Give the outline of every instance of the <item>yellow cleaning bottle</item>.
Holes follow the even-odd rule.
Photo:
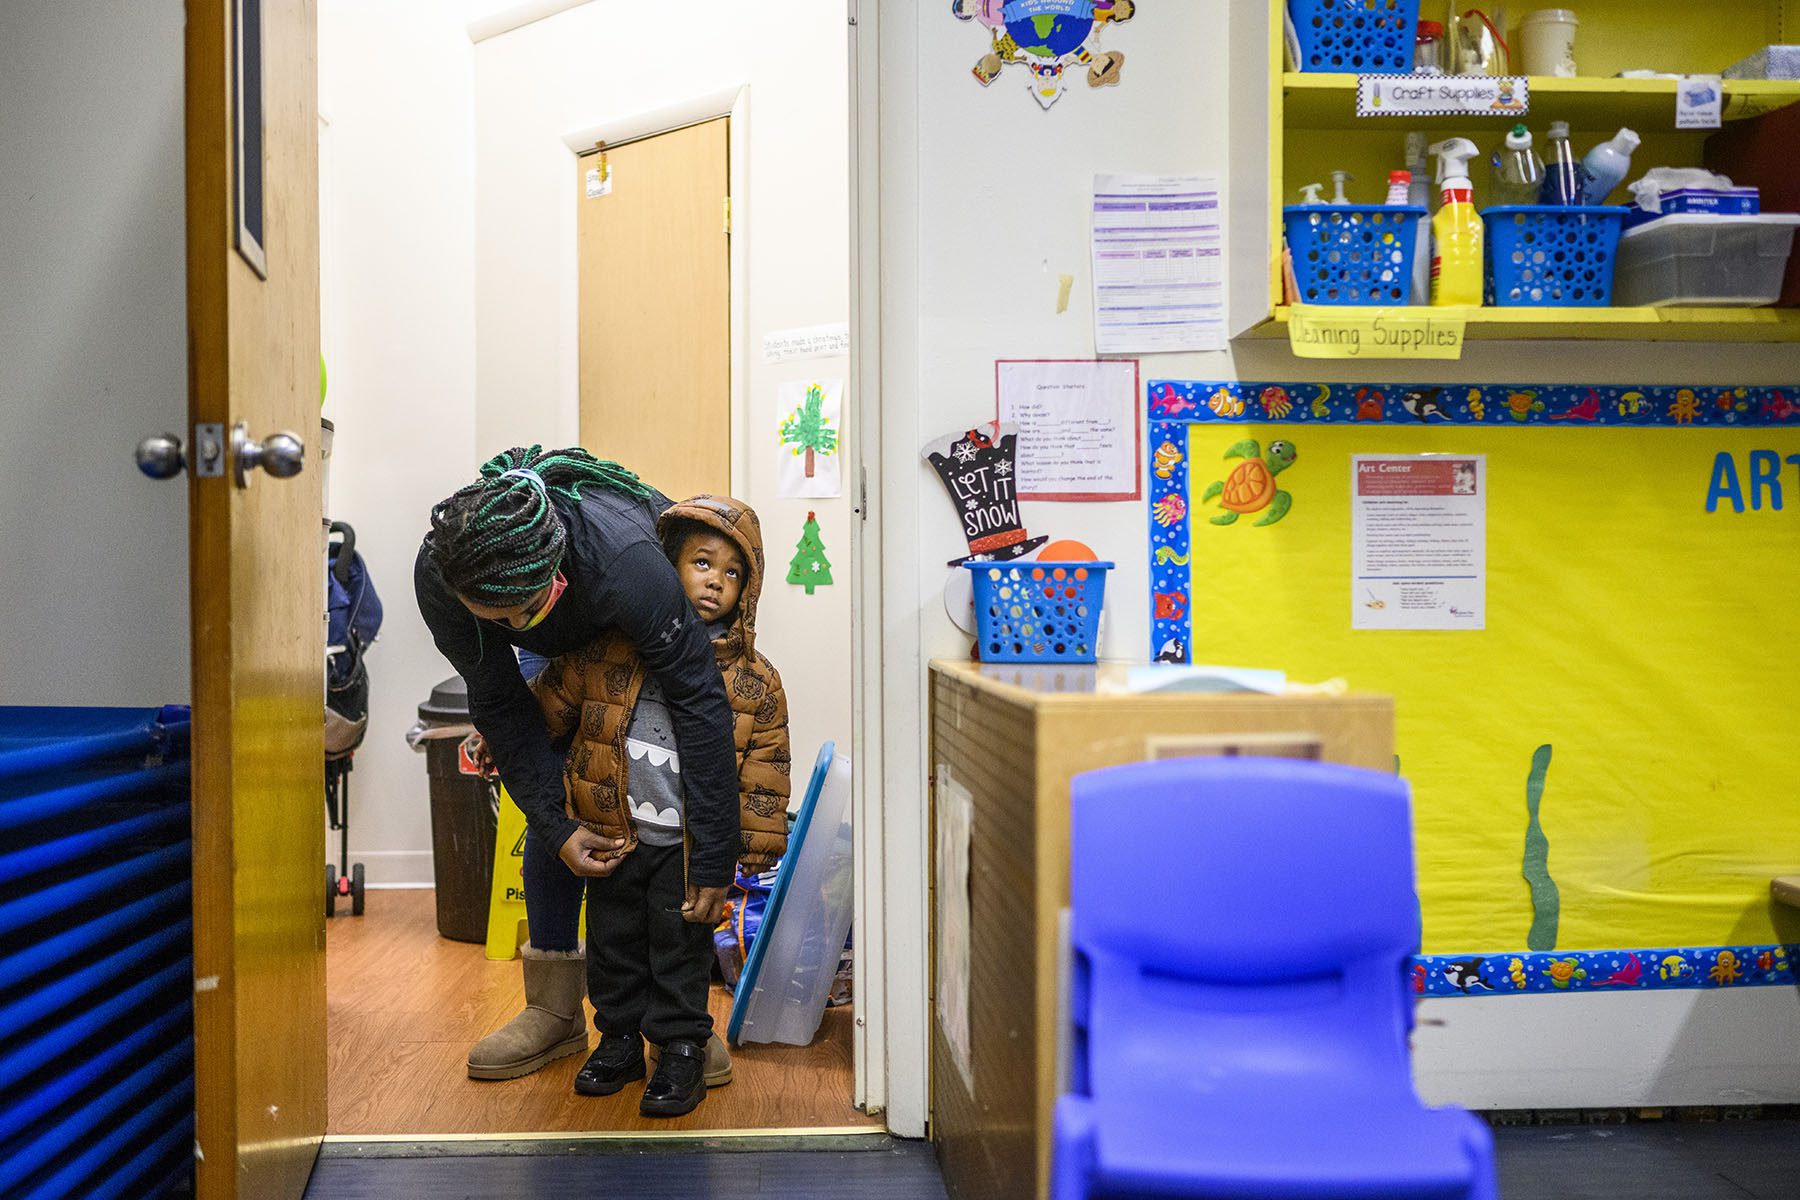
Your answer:
[[[1441,207],[1432,222],[1433,241],[1430,275],[1430,303],[1434,306],[1480,306],[1483,301],[1484,265],[1484,226],[1473,202],[1472,186],[1466,163],[1480,151],[1469,139],[1457,137],[1437,143],[1429,149],[1437,156]]]

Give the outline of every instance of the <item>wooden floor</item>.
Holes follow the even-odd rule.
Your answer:
[[[508,1021],[523,1005],[520,964],[488,961],[481,946],[445,940],[435,933],[434,893],[427,890],[369,891],[365,916],[327,921],[329,1135],[570,1133],[594,1131],[720,1131],[746,1129],[878,1128],[881,1123],[852,1108],[852,1009],[829,1009],[812,1046],[762,1045],[734,1050],[734,1083],[712,1091],[694,1114],[657,1121],[638,1114],[638,1085],[606,1099],[576,1096],[571,1083],[584,1057],[570,1056],[523,1080],[477,1083],[465,1075],[468,1046]],[[729,994],[714,986],[711,1009],[721,1032],[729,1009]]]

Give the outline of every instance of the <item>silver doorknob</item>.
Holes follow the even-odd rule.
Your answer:
[[[152,479],[167,480],[181,473],[186,464],[183,441],[176,435],[164,433],[147,437],[140,442],[136,450],[135,459],[138,467],[143,474]]]
[[[249,437],[247,424],[238,424],[233,431],[233,454],[236,479],[239,487],[249,487],[250,472],[260,468],[275,478],[287,479],[302,472],[305,461],[305,446],[293,433],[277,432],[258,442]]]

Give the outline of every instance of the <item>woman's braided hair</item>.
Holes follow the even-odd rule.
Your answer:
[[[538,446],[510,449],[481,465],[479,478],[432,508],[432,529],[426,540],[428,553],[445,584],[456,593],[479,604],[500,608],[524,603],[552,582],[561,562],[567,534],[550,500],[551,492],[577,503],[581,485],[592,484],[643,500],[652,493],[631,471],[575,447],[546,453]]]

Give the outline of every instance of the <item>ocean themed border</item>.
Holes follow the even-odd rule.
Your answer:
[[[1149,532],[1151,625],[1150,654],[1153,661],[1187,663],[1191,652],[1189,486],[1185,428],[1193,423],[1454,425],[1502,428],[1661,427],[1676,429],[1800,427],[1800,386],[1691,385],[1293,383],[1151,379],[1147,386],[1147,419],[1150,460]]]
[[[1719,947],[1498,953],[1482,955],[1424,955],[1412,957],[1407,974],[1415,995],[1445,997],[1661,990],[1728,989],[1756,986],[1795,986],[1794,962],[1800,955],[1800,944],[1763,944]]]

